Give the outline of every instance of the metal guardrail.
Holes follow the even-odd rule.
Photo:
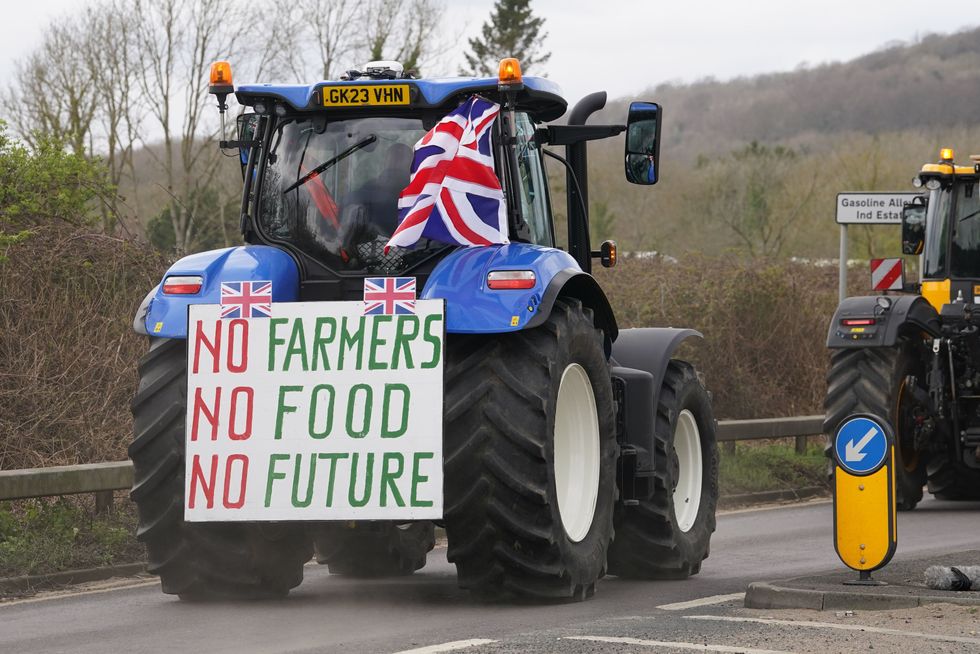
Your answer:
[[[133,480],[133,470],[131,461],[121,461],[5,471],[0,471],[0,500],[6,500],[123,490],[131,488]]]
[[[88,493],[103,493],[131,488],[133,480],[132,465],[130,461],[100,463],[5,471],[0,471],[0,500],[8,500]],[[718,423],[717,438],[719,442],[795,437],[802,438],[822,433],[823,415],[752,420],[725,420]]]
[[[744,420],[724,420],[718,422],[717,441],[722,442],[792,437],[802,437],[823,434],[824,415],[810,415],[779,418]]]

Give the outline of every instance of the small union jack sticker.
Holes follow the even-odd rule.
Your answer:
[[[221,287],[221,318],[238,318],[271,317],[272,281],[241,281],[239,282],[222,282]]]
[[[412,277],[370,277],[364,279],[364,315],[406,315],[415,313],[416,293],[416,279]]]

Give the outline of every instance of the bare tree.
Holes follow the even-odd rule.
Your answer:
[[[444,6],[436,0],[413,0],[406,9],[403,26],[399,33],[397,57],[407,70],[418,70],[429,63],[428,59],[446,48],[446,41],[439,37]]]
[[[368,60],[395,59],[401,62],[407,70],[416,70],[444,48],[444,41],[439,34],[443,5],[439,0],[370,0],[366,2],[351,0],[299,0],[279,5],[272,19],[261,26],[266,33],[253,35],[268,44],[257,63],[256,70],[268,74],[282,74],[297,82],[308,82],[314,79],[335,79],[343,72]],[[316,58],[308,56],[315,51]]]
[[[89,71],[96,95],[98,132],[92,139],[103,141],[94,148],[103,155],[108,171],[109,180],[115,189],[119,187],[125,174],[135,177],[133,156],[140,126],[140,109],[137,92],[132,83],[137,61],[132,35],[136,25],[134,17],[122,0],[112,0],[85,10],[82,25],[86,38],[79,53]],[[111,232],[119,215],[120,197],[114,194],[102,209],[103,229]]]
[[[135,76],[147,101],[148,114],[162,134],[162,155],[157,159],[163,171],[163,185],[170,199],[168,208],[178,251],[185,251],[192,242],[199,222],[209,218],[200,214],[203,191],[213,182],[220,156],[213,141],[214,131],[208,127],[205,117],[209,68],[213,61],[229,58],[244,32],[243,20],[231,0],[134,0],[134,11],[141,18],[134,31],[144,61]]]
[[[97,106],[96,93],[90,71],[87,67],[78,65],[76,58],[78,52],[84,48],[85,34],[79,25],[68,19],[62,19],[48,26],[39,49],[17,65],[13,85],[7,93],[7,102],[18,109],[10,115],[15,128],[24,141],[34,144],[33,134],[40,132],[63,139],[76,155],[91,154],[87,146],[90,141],[90,132]]]
[[[308,26],[309,33],[320,54],[321,70],[316,72],[325,80],[335,78],[338,72],[336,68],[341,60],[353,51],[355,27],[359,12],[359,4],[350,0],[300,0],[297,4],[298,15],[303,24]],[[291,55],[296,58],[298,51],[291,48]]]

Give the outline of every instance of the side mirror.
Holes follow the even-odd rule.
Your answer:
[[[925,236],[926,217],[928,204],[924,195],[913,199],[912,203],[904,206],[902,210],[902,250],[903,254],[917,255],[922,253]]]
[[[655,184],[659,177],[659,158],[662,109],[659,104],[647,102],[634,102],[630,105],[627,124],[625,152],[625,165],[626,179],[631,183],[645,185]]]

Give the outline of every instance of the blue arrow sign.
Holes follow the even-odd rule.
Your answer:
[[[884,426],[877,421],[866,417],[854,417],[843,422],[836,432],[834,446],[837,463],[846,470],[854,474],[863,475],[874,471],[884,463],[888,453],[888,439]]]

